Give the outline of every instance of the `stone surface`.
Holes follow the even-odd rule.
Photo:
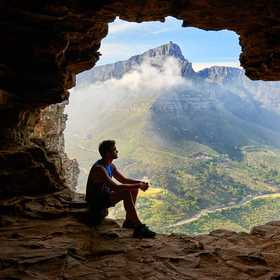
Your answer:
[[[279,279],[280,275],[279,251],[280,247],[280,222],[273,222],[254,228],[250,234],[219,230],[213,232],[208,235],[195,237],[180,235],[158,235],[153,239],[138,239],[132,238],[132,230],[122,229],[115,221],[107,219],[103,224],[97,227],[91,227],[85,223],[85,209],[71,209],[71,203],[68,203],[68,212],[58,211],[58,207],[62,205],[53,199],[45,202],[49,207],[49,215],[40,211],[40,207],[33,205],[33,219],[27,219],[29,213],[24,210],[25,216],[15,218],[11,216],[2,222],[0,230],[0,244],[1,248],[0,265],[0,279],[142,279],[219,279],[223,280],[242,279],[261,279],[266,280]],[[30,208],[34,202],[29,202]]]
[[[54,162],[60,175],[65,179],[65,183],[70,189],[74,191],[77,185],[79,170],[78,163],[76,159],[69,159],[65,151],[64,131],[66,126],[67,116],[64,112],[65,107],[68,102],[63,102],[63,103],[51,105],[40,111],[40,120],[36,125],[32,137],[32,141],[36,143],[42,143],[48,154],[50,159]]]
[[[64,180],[58,172],[56,165],[49,159],[44,149],[38,146],[24,146],[21,148],[16,148],[0,151],[0,180],[1,184],[0,193],[0,199],[17,196],[25,195],[32,196],[36,196],[57,191],[63,189],[65,185]]]

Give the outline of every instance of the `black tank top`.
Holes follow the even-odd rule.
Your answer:
[[[112,191],[110,188],[105,185],[105,182],[94,182],[94,184],[91,180],[91,174],[95,165],[99,164],[101,165],[106,169],[108,176],[112,177],[113,169],[112,163],[106,166],[105,166],[101,163],[101,159],[98,159],[93,165],[90,171],[87,182],[86,189],[86,196],[85,200],[89,202],[95,200],[93,199],[98,198],[99,194],[104,193],[111,193]]]

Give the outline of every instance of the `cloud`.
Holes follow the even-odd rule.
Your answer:
[[[159,68],[153,66],[154,60],[147,60],[143,62],[140,66],[136,67],[134,71],[127,73],[122,79],[118,80],[110,80],[104,83],[104,85],[107,85],[111,88],[120,88],[124,89],[128,91],[136,92],[144,94],[150,92],[156,92],[169,90],[174,87],[176,87],[185,83],[185,79],[182,78],[180,74],[180,67],[177,60],[172,57],[168,57],[163,63],[161,67]]]
[[[82,134],[85,127],[92,127],[96,124],[109,112],[117,110],[128,111],[136,109],[139,110],[144,107],[146,101],[155,99],[160,95],[172,91],[176,91],[192,83],[181,76],[180,67],[177,60],[173,57],[169,57],[158,67],[154,66],[155,61],[151,60],[144,61],[141,65],[136,67],[133,71],[127,73],[120,80],[112,79],[102,82],[96,82],[86,86],[81,87],[77,86],[70,91],[69,105],[65,108],[68,115],[66,134],[68,129],[73,133]]]

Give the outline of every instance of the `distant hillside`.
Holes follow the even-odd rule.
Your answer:
[[[204,234],[209,232],[218,228],[221,229],[231,229],[237,231],[242,231],[249,232],[253,224],[262,224],[271,221],[276,221],[280,219],[280,195],[279,194],[275,195],[269,195],[252,200],[240,206],[236,206],[230,207],[226,209],[219,210],[208,213],[207,212],[198,218],[178,226],[166,228],[165,231],[176,232],[183,232],[187,234]]]

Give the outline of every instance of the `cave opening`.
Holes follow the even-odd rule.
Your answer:
[[[280,197],[278,188],[280,171],[277,165],[280,158],[278,134],[280,94],[278,82],[255,82],[248,79],[240,66],[238,57],[241,51],[236,33],[227,30],[219,31],[205,31],[193,28],[181,28],[182,22],[174,18],[168,17],[165,22],[130,23],[118,19],[109,26],[109,33],[101,44],[101,58],[94,68],[77,76],[77,86],[72,89],[66,112],[68,120],[65,132],[66,152],[71,158],[75,158],[75,171],[78,161],[80,174],[76,191],[84,194],[88,174],[91,166],[99,158],[98,143],[105,139],[115,139],[121,156],[116,163],[123,172],[130,177],[150,181],[151,187],[148,192],[141,194],[137,206],[141,217],[157,231],[165,233],[172,232],[191,234],[207,233],[214,229],[221,228],[239,231],[248,231],[254,226],[280,217]],[[110,209],[110,217],[121,219],[125,214],[121,203]]]

